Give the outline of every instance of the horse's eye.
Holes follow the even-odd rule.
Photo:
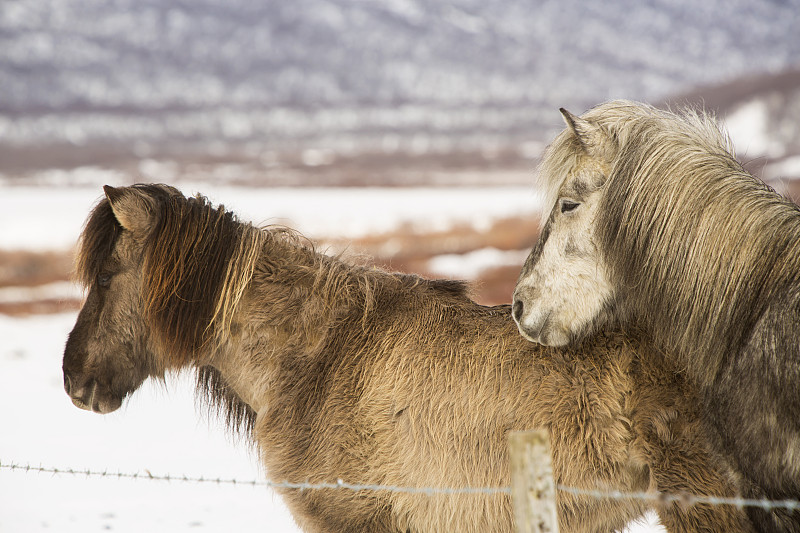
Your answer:
[[[578,207],[579,207],[580,203],[565,199],[561,199],[560,209],[561,213],[567,213],[573,211]]]
[[[112,278],[112,274],[108,273],[100,273],[97,278],[97,282],[100,287],[105,288],[109,287]]]

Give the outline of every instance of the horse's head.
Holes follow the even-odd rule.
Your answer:
[[[106,198],[96,207],[89,219],[82,235],[77,264],[77,273],[82,283],[88,290],[88,295],[66,344],[63,362],[64,385],[75,406],[100,413],[111,412],[119,408],[124,398],[138,388],[149,375],[163,375],[163,368],[158,368],[151,346],[149,330],[143,318],[142,279],[142,253],[144,242],[153,223],[154,212],[150,197],[136,189],[105,187]]]
[[[545,345],[562,346],[581,338],[606,319],[613,292],[601,252],[596,243],[593,224],[608,175],[614,143],[601,126],[561,109],[562,114],[568,126],[549,147],[540,167],[539,180],[547,194],[546,205],[552,207],[539,239],[525,262],[514,293],[513,316],[523,337]]]

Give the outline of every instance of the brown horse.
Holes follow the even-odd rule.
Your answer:
[[[800,499],[800,360],[800,208],[746,171],[734,156],[729,141],[711,116],[689,110],[678,114],[633,102],[619,101],[603,103],[580,117],[561,110],[568,127],[549,145],[540,167],[539,179],[548,196],[549,218],[524,267],[515,292],[514,315],[521,333],[531,340],[556,347],[574,343],[609,323],[642,331],[653,346],[668,353],[703,397],[704,418],[715,446],[744,476],[743,492],[750,498]],[[762,530],[800,532],[800,513],[777,509],[770,513],[753,506],[747,511]]]
[[[106,190],[106,197],[91,213],[81,239],[76,271],[89,292],[66,346],[63,364],[65,387],[76,406],[102,413],[113,411],[147,378],[190,366],[198,370],[198,389],[227,415],[229,424],[256,440],[270,479],[326,483],[339,478],[351,483],[419,487],[497,487],[509,485],[507,435],[511,430],[540,427],[550,429],[556,482],[577,488],[735,495],[738,481],[710,450],[701,428],[696,398],[658,353],[639,354],[640,347],[621,337],[601,334],[574,348],[561,350],[532,345],[518,335],[508,307],[482,307],[469,299],[461,282],[434,281],[352,265],[320,253],[290,229],[257,229],[199,197],[188,198],[167,185],[144,185]],[[300,526],[311,532],[512,532],[512,512],[509,494],[417,494],[380,490],[299,490],[284,488],[281,492]],[[642,500],[598,498],[559,492],[558,513],[561,532],[613,531],[639,516],[648,508]],[[750,531],[745,515],[734,506],[655,504],[662,521],[670,531]]]

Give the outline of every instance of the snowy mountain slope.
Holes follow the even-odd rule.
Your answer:
[[[314,142],[341,149],[380,148],[388,140],[409,149],[419,137],[449,140],[445,148],[472,149],[489,141],[545,140],[560,123],[553,110],[563,106],[580,110],[613,96],[652,100],[702,84],[710,84],[754,72],[777,72],[800,61],[800,39],[795,34],[800,15],[799,0],[759,2],[624,0],[594,4],[570,0],[446,0],[434,3],[417,0],[313,0],[253,2],[246,0],[119,0],[114,2],[39,0],[7,0],[0,5],[0,144],[15,147],[65,144],[81,151],[96,143],[135,152],[163,149],[165,140],[176,147],[234,145],[250,142],[275,147]]]

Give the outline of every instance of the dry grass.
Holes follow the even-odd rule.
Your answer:
[[[50,252],[8,251],[0,250],[0,314],[17,316],[22,315],[56,313],[80,308],[80,302],[76,299],[65,299],[47,297],[25,298],[18,299],[6,297],[2,297],[5,291],[18,288],[34,288],[57,282],[64,282],[69,280],[73,262],[73,254],[69,252]]]
[[[0,250],[0,288],[13,286],[20,287],[31,287],[59,281],[68,281],[72,266],[72,253],[64,252],[41,252],[19,251],[6,251]]]

